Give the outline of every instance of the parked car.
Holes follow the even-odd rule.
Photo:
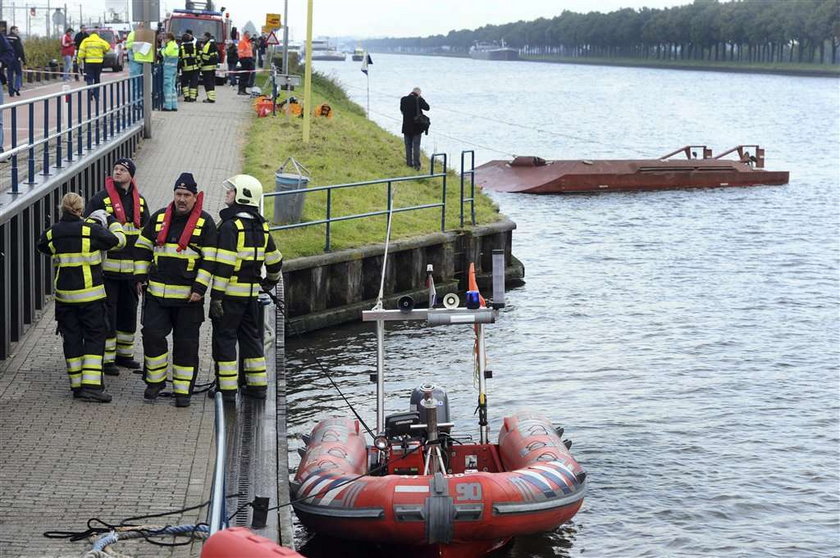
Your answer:
[[[122,71],[124,62],[123,48],[124,44],[118,33],[114,29],[107,27],[90,29],[89,32],[96,32],[98,36],[109,43],[111,48],[105,55],[103,62],[103,69],[108,68],[115,72]]]

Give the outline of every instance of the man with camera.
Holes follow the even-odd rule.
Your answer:
[[[428,135],[429,119],[422,111],[431,109],[421,94],[420,87],[415,87],[411,93],[401,98],[400,107],[403,118],[402,129],[405,145],[406,165],[420,171],[421,166],[420,153],[421,136],[424,132]]]

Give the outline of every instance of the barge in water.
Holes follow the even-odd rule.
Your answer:
[[[515,157],[512,161],[494,160],[475,168],[475,182],[480,186],[493,191],[544,194],[583,193],[593,192],[651,190],[686,188],[770,185],[781,185],[789,182],[789,171],[769,171],[764,169],[765,150],[757,145],[739,145],[716,156],[704,145],[683,147],[657,159],[597,160],[561,160],[547,161],[537,157]],[[737,159],[724,158],[735,155]],[[686,158],[673,158],[680,155]]]

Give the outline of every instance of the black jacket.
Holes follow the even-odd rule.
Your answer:
[[[74,37],[74,42],[76,50],[78,51],[82,41],[89,36],[87,32],[80,31],[79,30]]]
[[[157,237],[164,224],[166,207],[154,213],[144,227],[135,245],[135,278],[139,281],[148,281],[147,294],[157,297],[163,305],[178,305],[187,304],[190,293],[194,292],[204,296],[212,278],[217,237],[216,226],[210,214],[202,210],[186,249],[178,251],[178,243],[190,215],[173,215],[166,239],[162,245],[156,245]]]
[[[414,118],[424,110],[430,110],[428,103],[420,96],[412,93],[401,98],[400,105],[400,109],[403,117],[402,130],[402,134],[413,135],[419,135],[425,130],[414,122]]]
[[[8,41],[12,47],[14,51],[15,58],[20,60],[25,65],[26,61],[24,50],[23,43],[20,37],[16,35],[9,33],[6,37]]]
[[[140,196],[141,215],[140,220],[140,228],[135,227],[133,220],[134,216],[132,188],[136,188],[132,180],[132,184],[128,190],[115,186],[120,195],[125,212],[126,222],[122,224],[126,239],[126,245],[124,249],[117,251],[109,252],[103,266],[104,273],[109,279],[134,280],[134,262],[136,255],[134,249],[134,245],[140,233],[141,228],[149,221],[149,213],[147,204],[144,198]],[[114,210],[107,192],[104,189],[90,198],[84,211],[85,217],[97,209],[105,209],[110,216],[115,216]]]
[[[211,296],[215,300],[225,297],[233,297],[239,300],[256,298],[261,291],[261,284],[276,284],[281,277],[282,256],[275,244],[266,221],[253,207],[235,204],[220,211],[221,221],[218,227],[218,238],[216,254],[216,262]],[[264,264],[266,268],[266,278],[262,279],[262,268]]]
[[[106,298],[101,267],[101,252],[116,247],[125,241],[119,226],[115,221],[110,220],[109,229],[71,214],[63,214],[59,222],[42,234],[37,245],[38,250],[53,257],[56,265],[55,288],[55,301],[71,304],[83,304]]]

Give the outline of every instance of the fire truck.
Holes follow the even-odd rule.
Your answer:
[[[219,70],[217,70],[216,79],[217,84],[224,83],[225,75],[221,68],[225,68],[226,54],[226,40],[230,39],[231,26],[229,13],[223,8],[219,11],[213,10],[213,1],[203,2],[195,2],[187,0],[185,9],[174,9],[164,21],[164,32],[172,32],[179,41],[182,35],[189,29],[198,41],[202,40],[205,32],[209,32],[215,40],[219,53]]]

